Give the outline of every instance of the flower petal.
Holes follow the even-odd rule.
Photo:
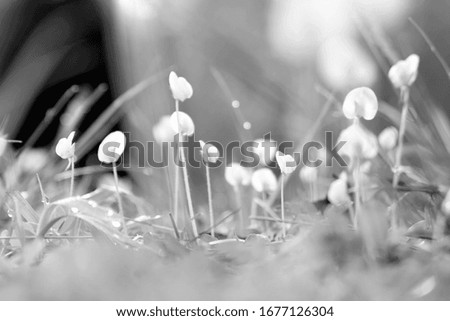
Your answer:
[[[101,143],[98,150],[98,158],[101,162],[108,163],[112,163],[117,161],[123,153],[125,148],[126,140],[125,135],[120,131],[115,131],[106,136]]]

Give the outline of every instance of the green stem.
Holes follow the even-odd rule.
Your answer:
[[[239,185],[235,185],[237,186],[234,186],[234,190],[236,203],[238,210],[238,220],[237,224],[236,229],[238,232],[242,232],[244,228],[244,221],[242,205],[240,189]]]
[[[186,195],[188,206],[189,215],[192,226],[192,231],[195,238],[198,238],[198,233],[195,218],[192,200],[190,188],[188,178],[188,174],[187,170],[185,157],[183,148],[179,146],[178,148],[181,160],[181,164],[183,173],[184,182]],[[179,144],[182,145],[183,141],[183,136],[181,132],[180,124],[179,111],[179,101],[175,100],[176,113],[177,117],[177,131],[179,139]],[[175,188],[177,189],[179,184]],[[177,195],[178,197],[178,192]]]
[[[354,216],[353,220],[354,228],[357,229],[358,219],[358,215],[360,214],[361,202],[360,178],[360,161],[358,155],[355,160],[355,166],[353,170],[354,190],[354,195],[355,207]]]
[[[174,168],[175,172],[174,193],[174,217],[176,222],[178,222],[178,212],[179,194],[180,176],[180,172],[178,167],[179,159],[179,154],[180,150],[178,144],[177,146],[174,155],[175,156],[176,154],[176,159],[174,156],[175,166]],[[179,101],[175,99],[175,106],[177,118],[177,137],[179,138],[181,137],[180,133],[179,105]],[[178,140],[178,143],[180,143],[180,140]]]
[[[409,87],[402,87],[401,92],[401,98],[403,102],[399,132],[398,147],[396,153],[394,169],[393,186],[395,188],[398,186],[400,174],[401,161],[403,149],[404,141],[404,137],[406,129],[406,124],[409,107]]]
[[[117,198],[119,206],[119,215],[121,216],[122,220],[123,229],[126,235],[127,233],[128,235],[127,228],[125,222],[123,206],[119,188],[119,180],[117,171],[117,167],[116,162],[113,162],[113,171],[115,183],[116,193]]]
[[[211,180],[210,175],[210,169],[207,163],[206,166],[206,170],[207,188],[208,198],[209,212],[210,220],[211,232],[211,236],[215,237],[214,222],[214,216],[212,198]]]
[[[284,240],[286,236],[285,213],[284,202],[284,174],[281,174],[281,211],[282,229],[282,236]]]
[[[195,238],[198,238],[198,233],[195,218],[192,199],[191,194],[188,178],[188,174],[186,164],[184,152],[183,148],[180,148],[181,164],[183,172],[183,176],[184,180],[186,196],[188,205],[189,216],[191,221],[193,234]],[[180,143],[184,142],[183,141],[181,134],[180,137]]]
[[[73,196],[74,184],[75,169],[74,165],[74,161],[75,161],[73,157],[71,160],[70,158],[71,166],[71,174],[70,191],[70,197],[72,197]]]
[[[359,154],[357,154],[354,160],[355,164],[354,165],[353,171],[354,191],[354,196],[355,210],[353,222],[355,230],[356,229],[357,229],[358,216],[360,212],[361,202],[361,197],[360,176],[360,161]],[[354,118],[354,126],[360,126],[358,118]]]

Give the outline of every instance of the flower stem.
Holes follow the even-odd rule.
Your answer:
[[[310,202],[314,202],[315,198],[315,186],[313,182],[310,182],[308,183],[309,187],[309,200]]]
[[[188,178],[188,174],[187,170],[185,157],[183,147],[182,148],[183,140],[183,136],[180,130],[180,125],[179,110],[179,101],[175,99],[175,104],[177,119],[177,131],[179,139],[179,144],[178,148],[181,160],[181,166],[183,171],[183,175],[186,195],[188,206],[189,215],[192,226],[193,235],[198,241],[198,233],[196,224],[191,194]],[[175,188],[178,189],[179,184],[177,181]],[[176,196],[178,197],[178,192]]]
[[[402,87],[401,92],[401,97],[403,104],[399,132],[398,147],[396,153],[394,169],[393,186],[395,188],[398,186],[400,174],[401,160],[403,149],[403,145],[404,137],[406,129],[406,123],[409,107],[409,87]]]
[[[236,225],[236,230],[240,232],[243,230],[244,226],[244,222],[242,205],[240,189],[239,185],[235,185],[237,186],[234,186],[234,190],[236,203],[238,210],[238,221]]]
[[[211,182],[210,173],[210,169],[207,163],[206,165],[206,170],[207,188],[208,198],[209,212],[210,220],[211,232],[211,236],[214,237],[215,237],[214,223],[214,216],[212,198]]]
[[[353,208],[353,204],[350,202],[349,201],[348,208],[348,209],[350,213],[350,219],[352,224],[355,229],[356,229],[356,220],[355,209]]]
[[[116,162],[113,162],[113,172],[115,183],[116,193],[117,199],[119,206],[119,215],[121,216],[122,220],[123,229],[126,235],[127,233],[128,235],[127,230],[127,226],[126,228],[124,213],[122,201],[119,188],[119,180],[117,171],[117,167]]]
[[[355,166],[353,170],[354,190],[354,196],[355,208],[353,220],[353,224],[355,229],[357,229],[358,215],[360,214],[361,202],[360,178],[360,161],[358,155],[355,160]]]
[[[174,195],[174,217],[176,222],[178,222],[178,217],[179,195],[180,175],[180,171],[178,167],[179,160],[180,154],[179,156],[180,150],[178,143],[174,155],[175,165],[174,169],[175,169]],[[180,131],[179,106],[179,101],[175,99],[175,106],[177,118],[177,136],[175,137],[181,138]],[[180,140],[177,142],[180,143]]]
[[[178,159],[174,159],[177,164],[175,164],[174,171],[175,169],[174,196],[174,206],[173,204],[174,218],[177,223],[178,221],[178,210],[179,204],[178,206],[179,198],[179,192],[180,170],[178,166]],[[178,153],[176,153],[176,157],[179,158]]]
[[[281,210],[282,228],[282,236],[284,240],[286,236],[286,234],[285,218],[284,199],[284,174],[281,174]]]
[[[361,197],[360,176],[360,160],[359,155],[358,153],[355,157],[354,162],[355,162],[353,170],[354,192],[354,198],[355,208],[353,220],[353,224],[355,229],[357,229],[358,216],[360,212],[361,202]],[[358,118],[354,118],[354,126],[360,126]]]
[[[266,219],[264,222],[263,220],[264,227],[264,231],[266,231],[267,232],[269,228],[269,223]],[[263,192],[261,198],[261,200],[265,203],[267,202],[267,198],[266,193]],[[267,210],[266,212],[266,208],[263,208],[263,214],[264,216],[268,215]]]
[[[72,197],[73,196],[74,184],[75,169],[74,162],[74,158],[70,159],[71,165],[71,173],[70,190],[70,197]]]
[[[191,194],[188,178],[188,174],[186,164],[184,152],[183,148],[180,148],[181,166],[182,166],[185,189],[188,206],[189,215],[192,226],[193,237],[194,236],[198,241],[198,233],[195,218],[192,199]],[[184,142],[183,141],[181,134],[180,137],[180,143]]]

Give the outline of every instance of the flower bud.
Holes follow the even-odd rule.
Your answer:
[[[74,145],[73,140],[75,133],[76,132],[72,131],[67,138],[61,138],[58,142],[55,149],[57,155],[63,159],[69,159],[74,157],[75,151],[75,143]]]
[[[276,154],[276,160],[280,168],[282,174],[288,174],[292,173],[295,169],[297,165],[294,159],[291,155],[286,155],[281,152],[277,151]]]
[[[201,151],[205,161],[211,163],[215,163],[219,160],[220,155],[219,151],[217,147],[211,144],[206,144],[201,140],[198,142],[200,143]]]
[[[377,98],[375,94],[370,88],[366,87],[359,87],[349,92],[345,98],[343,105],[343,112],[346,118],[350,119],[361,118],[361,117],[367,120],[370,120],[374,118],[378,110],[378,102]]]
[[[256,170],[253,174],[251,179],[251,183],[256,192],[265,192],[269,193],[274,191],[276,190],[278,185],[277,180],[275,175],[270,169],[266,168],[263,168]]]
[[[250,184],[251,180],[251,172],[249,169],[242,166],[238,163],[234,162],[230,164],[225,168],[225,178],[227,182],[231,185],[235,187],[242,185],[245,186]]]
[[[407,87],[411,86],[415,81],[417,77],[420,60],[419,55],[413,54],[404,60],[399,61],[390,68],[388,75],[389,79],[396,88]]]
[[[106,136],[101,143],[98,150],[98,158],[100,162],[107,163],[113,163],[117,161],[123,153],[125,148],[126,140],[125,135],[120,131],[115,131]]]
[[[195,131],[195,127],[194,123],[192,119],[189,115],[185,113],[180,111],[181,112],[175,112],[171,115],[170,120],[171,125],[173,130],[177,133],[178,133],[178,125],[180,130],[181,135],[184,135],[189,136],[193,135]]]
[[[385,150],[391,150],[396,146],[399,134],[397,129],[396,128],[391,126],[386,128],[379,134],[378,139],[379,145]]]
[[[187,99],[191,98],[193,94],[193,90],[191,85],[190,84],[186,79],[182,77],[178,77],[176,73],[172,71],[169,76],[169,82],[170,88],[172,92],[173,98],[182,102]]]

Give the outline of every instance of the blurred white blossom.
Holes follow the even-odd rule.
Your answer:
[[[270,169],[266,168],[262,168],[255,171],[252,176],[251,181],[253,188],[258,192],[263,192],[270,193],[276,190],[278,185],[276,177],[274,173]]]
[[[32,173],[36,173],[46,165],[48,161],[48,155],[45,149],[40,149],[35,148],[31,149],[25,149],[20,155],[17,161],[17,164],[20,169],[26,172]]]
[[[164,142],[169,142],[173,141],[173,139],[176,133],[173,129],[171,124],[170,117],[169,115],[165,115],[160,118],[160,120],[153,126],[152,130],[155,141],[161,144]]]
[[[447,215],[450,215],[450,190],[448,190],[444,199],[441,206],[442,211]]]
[[[327,196],[328,199],[331,204],[338,206],[348,205],[351,201],[351,200],[348,194],[347,177],[346,173],[344,172],[343,172],[338,179],[337,179],[330,184]]]
[[[299,174],[300,179],[303,183],[310,184],[314,183],[317,181],[318,177],[318,168],[316,167],[304,166],[300,169]]]
[[[317,64],[318,72],[325,84],[332,89],[342,92],[345,92],[352,88],[363,86],[373,86],[376,82],[378,78],[378,67],[372,57],[365,51],[360,43],[353,37],[339,35],[326,40],[320,47],[317,56]]]
[[[386,128],[378,135],[378,141],[380,146],[385,150],[391,150],[396,146],[399,134],[397,129],[395,127],[391,126]]]
[[[225,171],[225,178],[227,182],[231,185],[235,187],[241,186],[246,186],[250,184],[251,180],[251,173],[250,169],[247,168],[242,166],[238,163],[234,162],[226,166]]]
[[[359,125],[352,124],[341,132],[338,138],[338,142],[346,142],[339,151],[339,155],[348,157],[352,165],[353,160],[357,157],[365,159],[371,159],[377,156],[378,152],[378,143],[377,136],[371,132]]]

